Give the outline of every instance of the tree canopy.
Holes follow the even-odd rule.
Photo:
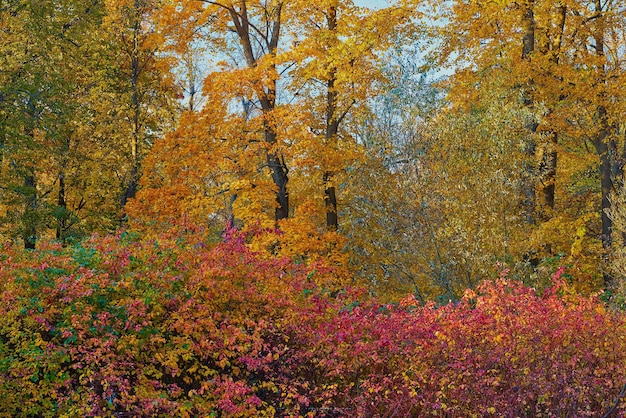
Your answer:
[[[624,6],[622,2],[574,1],[396,1],[373,10],[348,0],[300,1],[66,0],[33,4],[5,1],[0,6],[3,51],[0,99],[2,169],[0,191],[2,236],[32,250],[40,240],[55,239],[65,243],[121,227],[157,233],[181,222],[206,226],[218,237],[226,227],[259,232],[249,245],[270,255],[295,257],[307,263],[324,258],[342,266],[376,293],[392,299],[408,291],[423,300],[459,298],[463,290],[504,269],[536,286],[556,265],[567,264],[576,272],[573,285],[581,292],[620,289],[621,217],[624,152]]]

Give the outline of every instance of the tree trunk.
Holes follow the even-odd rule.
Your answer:
[[[267,145],[266,162],[271,171],[271,176],[276,188],[276,197],[275,222],[289,217],[288,169],[283,157],[274,149],[278,142],[276,130],[267,119],[275,109],[276,87],[276,80],[271,80],[265,85],[257,84],[256,93],[259,99],[264,119],[264,138]],[[247,66],[253,69],[257,64],[257,58],[254,54],[253,41],[250,34],[251,24],[248,19],[248,13],[245,1],[238,1],[239,11],[233,5],[227,6],[218,4],[222,7],[226,8],[230,14],[236,32],[242,47]],[[271,55],[276,53],[280,35],[281,26],[282,2],[275,2],[267,11],[267,34],[264,38],[266,54]]]
[[[523,199],[523,210],[525,219],[528,224],[535,224],[536,191],[535,193],[535,167],[534,162],[536,150],[536,142],[534,138],[538,125],[533,119],[526,126],[529,135],[525,142],[524,149],[526,160],[523,165],[521,188]],[[534,0],[527,0],[524,4],[521,24],[523,33],[522,38],[522,49],[521,58],[529,62],[535,47],[535,29],[534,6]],[[534,104],[530,92],[524,91],[524,104],[527,108],[532,109]],[[533,85],[533,80],[529,78],[528,83],[529,87]]]
[[[289,195],[287,186],[289,178],[288,177],[288,170],[285,163],[274,153],[268,151],[267,156],[267,163],[271,170],[273,181],[277,188],[276,195],[276,200],[277,206],[275,210],[275,221],[289,218]],[[275,136],[274,132],[266,132],[266,136],[269,134]]]
[[[326,99],[326,125],[325,136],[326,146],[331,148],[331,152],[337,152],[337,138],[339,127],[339,118],[337,114],[337,104],[338,96],[335,89],[336,79],[336,70],[332,67],[326,86],[327,90]],[[336,188],[333,181],[334,171],[330,169],[326,169],[323,174],[324,194],[324,198],[326,214],[326,226],[329,231],[334,231],[338,230],[338,213],[336,193]],[[335,5],[328,8],[327,19],[327,26],[333,35],[337,27],[337,11]]]
[[[127,202],[136,195],[136,193],[138,186],[139,175],[138,172],[138,165],[133,165],[130,174],[129,178],[126,182],[125,189],[124,187],[124,192],[121,199],[120,204],[123,209]]]
[[[613,190],[612,167],[612,160],[609,152],[609,148],[606,139],[609,131],[602,129],[598,134],[594,141],[595,148],[600,160],[599,167],[599,173],[601,185],[601,219],[602,225],[601,232],[601,236],[603,248],[607,250],[611,247],[612,241],[611,233],[612,227],[612,221],[607,212],[610,207],[610,194]],[[598,112],[603,112],[605,108],[601,107]]]
[[[67,212],[66,195],[65,174],[63,170],[61,170],[58,175],[59,185],[57,200],[57,205],[61,210],[60,216],[57,220],[56,235],[56,239],[62,242],[65,238],[64,234],[67,226]]]
[[[546,141],[542,146],[539,158],[539,198],[538,202],[539,210],[539,215],[542,221],[547,221],[550,217],[555,204],[555,188],[557,168],[557,147],[558,137],[556,132],[552,131]]]
[[[335,186],[332,183],[332,173],[328,172],[324,172],[323,179],[325,187],[325,193],[324,197],[326,212],[326,223],[328,231],[336,231],[338,228],[338,222],[337,203]]]
[[[596,108],[596,122],[598,130],[593,141],[595,148],[600,160],[599,167],[599,173],[601,185],[601,237],[603,249],[605,250],[605,262],[608,262],[608,257],[609,251],[612,245],[612,220],[609,215],[609,211],[611,206],[610,195],[613,190],[613,160],[609,148],[611,142],[609,137],[611,128],[608,119],[607,110],[603,103],[605,97],[603,93],[600,93],[597,98],[600,101]],[[600,0],[594,0],[595,11],[599,16],[596,22],[596,30],[594,34],[595,48],[596,57],[604,60],[604,39],[603,10]],[[598,74],[597,76],[598,84],[603,89],[606,82],[606,74],[604,64],[601,61],[596,69]],[[606,288],[610,288],[613,283],[613,279],[610,274],[604,273],[604,283]]]
[[[539,215],[542,221],[546,221],[550,219],[555,205],[555,199],[558,150],[558,133],[548,126],[545,140],[542,144],[538,157],[539,165],[539,181],[538,185],[539,193]],[[566,8],[561,2],[557,7],[557,11],[554,15],[553,27],[557,30],[552,34],[551,38],[546,35],[539,44],[539,53],[543,56],[547,56],[549,61],[555,66],[559,64],[559,57],[565,25],[566,13]],[[551,107],[547,113],[552,113]],[[560,101],[564,97],[559,97]],[[548,115],[544,119],[548,119]]]
[[[601,239],[604,252],[604,261],[608,263],[608,258],[609,252],[612,246],[612,227],[613,221],[609,215],[609,211],[611,206],[610,195],[614,189],[612,173],[612,160],[607,142],[609,131],[606,116],[606,109],[600,105],[597,112],[601,128],[593,142],[600,161],[598,170],[601,184]],[[613,276],[604,272],[604,282],[605,288],[610,288],[613,284]]]
[[[139,179],[139,150],[142,126],[141,125],[141,108],[139,86],[141,71],[140,61],[139,38],[141,27],[141,18],[139,1],[135,0],[135,20],[133,26],[133,42],[131,54],[131,85],[132,135],[130,139],[130,144],[131,158],[130,163],[131,167],[130,172],[130,176],[126,181],[123,195],[120,203],[122,210],[130,198],[134,198],[138,187]]]
[[[35,249],[37,240],[37,229],[36,225],[37,215],[37,194],[35,173],[33,168],[29,168],[28,171],[24,177],[24,191],[26,199],[24,212],[22,221],[23,223],[22,237],[24,242],[24,249]]]
[[[534,0],[527,0],[524,5],[524,9],[522,15],[522,29],[523,33],[522,40],[522,59],[530,59],[530,54],[534,51],[535,41],[535,30],[534,7]]]
[[[548,126],[546,141],[541,144],[537,144],[535,137],[541,121],[533,120],[527,126],[530,136],[525,147],[527,160],[525,165],[522,186],[526,219],[528,223],[535,223],[535,217],[539,215],[540,221],[547,221],[550,217],[555,204],[556,180],[558,153],[558,134]],[[547,33],[537,43],[536,36],[536,23],[534,15],[534,0],[526,0],[522,14],[522,59],[531,62],[533,52],[537,52],[543,57],[547,57],[552,64],[558,65],[560,52],[565,25],[566,13],[566,8],[561,2],[557,7],[557,12],[553,15],[554,19],[549,25],[556,30],[550,38]],[[527,90],[524,99],[525,106],[531,110],[534,106],[534,100]],[[534,83],[532,77],[528,83],[530,88]]]
[[[23,195],[25,199],[24,204],[24,210],[21,221],[22,225],[21,232],[25,249],[36,249],[37,237],[38,201],[35,169],[34,165],[28,165],[24,168],[23,181]],[[26,133],[32,143],[35,144],[35,120],[38,116],[33,104],[33,109],[30,115],[31,119],[27,123]]]

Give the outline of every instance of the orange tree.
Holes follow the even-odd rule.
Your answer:
[[[202,108],[188,114],[178,131],[158,142],[148,163],[142,191],[127,208],[139,224],[151,221],[146,214],[162,219],[155,199],[163,185],[167,187],[167,195],[174,196],[163,213],[165,217],[185,213],[197,221],[223,226],[227,222],[248,226],[273,227],[277,224],[284,232],[283,239],[294,238],[273,249],[285,249],[298,243],[306,246],[306,242],[290,235],[301,227],[313,238],[311,242],[337,241],[341,198],[339,187],[346,178],[345,169],[358,158],[360,152],[354,133],[354,121],[357,115],[367,110],[368,100],[376,93],[381,75],[377,68],[381,52],[388,48],[392,34],[405,23],[404,14],[397,9],[386,9],[375,12],[354,6],[350,1],[309,2],[289,1],[258,2],[254,1],[225,2],[195,1],[165,6],[162,16],[155,21],[170,38],[174,50],[184,54],[199,41],[206,42],[208,50],[226,59],[215,63],[214,71],[204,80],[203,92],[205,103]],[[328,252],[325,248],[300,248],[297,252]],[[169,152],[176,154],[176,159],[167,159]],[[170,176],[167,171],[184,175]],[[342,247],[333,243],[329,249]],[[203,25],[213,30],[204,32]]]

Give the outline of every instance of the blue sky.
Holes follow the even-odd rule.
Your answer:
[[[381,8],[389,5],[389,1],[385,0],[354,0],[355,5],[368,7],[373,8]]]

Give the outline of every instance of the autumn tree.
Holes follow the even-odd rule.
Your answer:
[[[2,5],[3,47],[5,58],[2,109],[3,125],[3,225],[7,237],[21,237],[28,248],[33,248],[39,238],[51,235],[62,241],[83,235],[95,229],[114,229],[119,215],[121,198],[128,190],[125,173],[136,166],[145,150],[135,153],[137,146],[147,147],[147,141],[173,120],[163,117],[172,107],[171,97],[174,90],[167,91],[167,65],[157,68],[155,43],[148,45],[129,35],[134,29],[146,31],[147,16],[124,32],[122,23],[115,26],[114,22],[127,15],[120,4],[93,0],[68,0],[63,2],[7,3]],[[132,129],[122,131],[127,121]],[[141,54],[152,55],[152,63]],[[128,68],[128,77],[124,76],[124,68]],[[127,144],[129,159],[125,158]],[[120,183],[125,191],[120,193]]]
[[[313,137],[305,139],[308,145],[304,151],[306,156],[319,163],[322,172],[323,198],[327,229],[333,231],[339,229],[338,186],[342,181],[341,173],[356,156],[354,147],[356,128],[355,122],[367,114],[370,100],[382,92],[384,77],[381,64],[387,50],[397,45],[407,22],[407,15],[403,9],[391,8],[373,11],[355,6],[352,1],[338,1],[314,2],[303,2],[296,14],[298,29],[293,35],[298,45],[291,51],[298,64],[290,74],[292,90],[300,98],[296,101],[297,113],[307,115],[304,119]]]
[[[258,2],[240,1],[235,2],[191,1],[184,2],[177,10],[173,4],[163,12],[162,19],[165,26],[176,16],[179,27],[186,27],[192,32],[203,25],[210,23],[213,30],[212,36],[222,36],[221,42],[235,41],[241,54],[228,76],[221,79],[223,83],[240,83],[246,85],[245,92],[236,87],[240,94],[233,94],[232,99],[239,98],[254,104],[258,112],[259,130],[263,143],[265,163],[275,187],[275,198],[276,204],[274,219],[278,221],[289,217],[288,167],[284,157],[283,146],[276,130],[275,114],[278,103],[278,71],[281,61],[279,50],[284,22],[285,1]],[[178,42],[187,43],[195,39],[192,35],[184,32],[178,35]],[[242,67],[237,67],[240,62]]]
[[[572,193],[571,181],[587,173],[588,163],[573,166],[589,149],[588,144],[593,146],[597,178],[597,204],[591,211],[597,214],[601,225],[596,236],[606,251],[611,247],[611,220],[606,214],[610,204],[608,199],[622,159],[615,134],[620,130],[615,122],[624,104],[619,91],[622,85],[623,41],[617,33],[623,28],[623,13],[618,12],[622,6],[614,3],[603,4],[583,1],[566,1],[550,2],[521,2],[486,3],[482,2],[440,4],[435,13],[451,23],[442,29],[444,50],[443,55],[453,61],[456,71],[451,97],[457,103],[471,104],[477,96],[471,91],[498,74],[507,74],[502,85],[523,93],[523,103],[532,113],[527,122],[528,135],[525,144],[528,162],[521,177],[525,179],[521,189],[528,220],[539,219],[537,230],[544,241],[531,251],[539,251],[539,257],[550,257],[562,252],[566,253],[569,245],[553,246],[550,229],[563,221],[576,223],[585,218],[590,231],[595,228],[588,209],[581,213],[571,202],[580,198]],[[605,275],[605,285],[609,285],[610,277]],[[609,43],[611,54],[604,53]],[[608,70],[612,77],[605,77]]]
[[[5,63],[3,67],[3,91],[0,105],[2,114],[3,182],[4,223],[9,236],[20,235],[26,248],[34,248],[38,239],[48,226],[57,229],[57,237],[66,229],[70,218],[65,211],[63,160],[67,157],[69,142],[73,129],[72,115],[78,110],[75,97],[80,82],[75,71],[70,76],[82,40],[81,35],[96,14],[94,5],[69,1],[61,3],[43,2],[23,4],[3,2],[0,10],[4,42],[2,46]],[[57,182],[59,193],[55,196],[49,184]],[[52,161],[60,163],[61,169],[57,170],[58,164],[48,165]]]
[[[174,123],[176,91],[170,73],[170,63],[168,59],[159,55],[162,51],[163,37],[157,33],[151,20],[158,6],[158,2],[151,0],[107,1],[107,15],[103,23],[109,34],[108,40],[113,49],[110,79],[106,80],[106,89],[113,101],[108,105],[121,107],[114,113],[124,124],[111,134],[122,148],[124,159],[120,170],[122,192],[120,200],[121,207],[135,195],[141,173],[141,162],[156,137],[164,132]]]
[[[188,50],[202,40],[208,45],[207,50],[226,59],[213,63],[213,71],[205,80],[203,89],[204,107],[186,116],[189,123],[197,124],[194,133],[184,127],[160,144],[165,147],[204,149],[208,159],[197,166],[199,183],[191,184],[188,180],[172,179],[191,200],[218,202],[216,207],[204,215],[204,221],[215,218],[214,214],[238,212],[237,218],[249,224],[260,221],[267,226],[267,192],[273,194],[273,220],[285,230],[294,229],[299,221],[312,223],[306,228],[336,231],[338,226],[338,190],[345,168],[359,156],[351,122],[367,110],[369,99],[379,92],[381,73],[377,68],[382,52],[389,48],[391,38],[405,22],[402,13],[395,9],[373,12],[347,2],[234,2],[230,3],[192,2],[175,9],[173,5],[164,9],[158,21],[172,37],[173,48],[178,53],[190,54]],[[164,178],[155,183],[151,174],[145,177],[145,190],[131,206],[150,208],[148,194],[154,194]],[[162,172],[162,166],[187,166],[179,161],[168,162],[151,158],[155,172]],[[289,225],[283,223],[289,216],[299,219]],[[194,208],[187,207],[184,212],[195,212]],[[138,215],[143,210],[131,209]]]
[[[605,251],[611,250],[613,241],[613,222],[609,214],[611,207],[610,195],[623,180],[623,168],[626,155],[626,146],[624,142],[624,127],[621,120],[625,110],[624,91],[624,81],[626,76],[624,72],[626,38],[623,34],[626,23],[623,2],[605,3],[595,0],[574,15],[582,21],[577,34],[577,54],[586,60],[583,68],[576,68],[578,77],[572,95],[575,100],[575,110],[583,109],[582,115],[577,113],[575,120],[576,130],[593,145],[599,158],[599,174],[601,190],[601,213],[602,226],[601,233],[602,245]],[[613,277],[605,273],[605,286],[612,286]]]

